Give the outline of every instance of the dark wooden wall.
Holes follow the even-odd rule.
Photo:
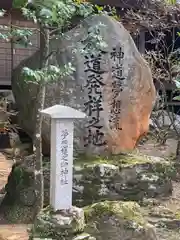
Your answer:
[[[27,58],[37,51],[39,48],[39,35],[38,31],[35,31],[37,27],[34,23],[23,18],[22,14],[17,10],[10,10],[4,17],[0,17],[0,25],[5,26],[7,27],[7,31],[6,29],[1,29],[1,32],[11,31],[11,26],[15,26],[23,28],[29,28],[33,30],[34,30],[34,34],[31,38],[32,46],[26,47],[21,46],[17,44],[13,44],[2,39],[0,39],[0,73],[1,71],[0,80],[0,89],[4,89],[4,88],[8,89],[11,85],[12,70],[23,60]]]
[[[8,10],[12,8],[12,4],[13,0],[0,0],[0,9]]]

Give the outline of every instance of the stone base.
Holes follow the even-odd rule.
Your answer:
[[[140,207],[137,203],[133,202],[113,201],[105,201],[101,202],[95,203],[84,208],[85,212],[86,226],[85,231],[94,236],[98,240],[154,240],[158,240],[154,226],[149,224],[141,211]]]
[[[30,232],[30,238],[28,239],[40,238],[61,239],[72,239],[76,240],[81,239],[90,239],[90,235],[88,234],[83,233],[85,226],[84,212],[82,208],[72,207],[72,208],[68,210],[58,211],[54,212],[50,207],[48,207],[45,209],[38,215]]]
[[[137,203],[133,202],[113,201],[105,201],[103,202],[98,202],[94,204],[84,207],[84,209],[73,207],[70,210],[53,212],[53,210],[49,207],[45,209],[38,215],[30,232],[29,240],[37,239],[70,240],[116,240],[132,240],[157,240],[156,232],[154,227],[147,222],[142,213],[140,207]]]

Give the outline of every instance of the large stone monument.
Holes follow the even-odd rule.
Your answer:
[[[65,79],[60,79],[55,83],[47,86],[45,103],[46,107],[56,104],[66,105],[85,112],[88,118],[85,120],[75,122],[75,137],[74,139],[75,149],[89,153],[99,154],[107,152],[114,153],[118,153],[123,150],[130,150],[134,148],[138,139],[147,132],[149,125],[149,119],[155,98],[155,90],[149,66],[138,51],[132,38],[123,25],[112,18],[105,16],[94,16],[85,20],[78,26],[67,33],[65,39],[51,42],[50,49],[56,52],[52,58],[52,64],[58,64],[61,66],[66,63],[71,62],[76,69],[74,75]],[[34,69],[38,69],[40,55],[39,51],[19,65],[14,71],[13,75],[12,88],[19,111],[19,118],[21,126],[32,136],[35,124],[35,116],[37,92],[37,85],[28,84],[19,76],[23,66],[27,66]],[[99,21],[107,27],[101,29],[101,34],[108,46],[96,56],[92,55],[84,56],[77,51],[73,51],[82,40],[86,38],[89,27],[95,26]],[[44,153],[49,153],[50,137],[50,123],[48,119],[44,119],[42,132]]]

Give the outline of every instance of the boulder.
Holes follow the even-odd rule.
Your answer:
[[[130,200],[142,202],[146,198],[166,197],[172,195],[172,178],[174,179],[176,175],[176,171],[172,163],[161,158],[142,156],[144,155],[122,154],[109,158],[96,158],[94,157],[89,159],[81,157],[75,161],[74,170],[74,200],[77,205],[82,206],[96,201],[105,200]]]
[[[89,118],[85,120],[75,122],[75,149],[88,153],[100,154],[105,152],[118,153],[125,150],[129,150],[134,148],[138,139],[148,131],[149,123],[149,118],[155,99],[155,90],[149,66],[138,51],[133,40],[128,32],[121,23],[110,17],[95,15],[83,21],[79,26],[78,26],[65,34],[65,39],[59,40],[54,40],[50,42],[50,48],[54,53],[51,58],[51,64],[58,64],[62,67],[65,64],[71,62],[76,70],[73,76],[61,79],[52,84],[47,85],[45,101],[45,107],[49,107],[55,104],[63,104],[85,112]],[[24,61],[13,71],[12,88],[19,112],[19,122],[22,127],[31,137],[34,133],[37,106],[38,88],[36,84],[31,83],[27,83],[21,74],[22,67],[26,66],[36,70],[39,66],[40,53],[38,50],[34,55]],[[103,27],[100,29],[102,37],[107,44],[106,48],[102,50],[98,56],[92,55],[84,56],[77,48],[82,40],[87,38],[88,30],[100,22],[105,25],[105,30]],[[50,120],[45,117],[42,128],[43,148],[44,154],[49,154],[50,138]]]
[[[30,232],[29,240],[32,239],[54,239],[75,240],[80,233],[83,233],[85,226],[84,213],[83,209],[79,208],[73,206],[71,209],[57,212],[54,212],[49,206],[45,209],[44,209],[37,215]],[[79,238],[83,240],[85,239],[90,240],[90,235],[86,233],[86,238],[84,234],[84,238]]]
[[[156,235],[155,230],[152,225],[149,224],[144,218],[141,212],[140,206],[137,203],[133,202],[106,201],[97,203],[96,203],[85,208],[85,216],[87,224],[85,231],[92,235],[98,240],[154,240],[158,239]]]
[[[157,240],[156,234],[154,229],[151,225],[147,223],[142,214],[140,207],[137,203],[133,202],[105,201],[88,206],[83,209],[73,207],[69,210],[53,212],[53,210],[48,207],[41,212],[36,218],[31,229],[29,239],[41,238],[44,239],[53,239],[76,240],[133,240]]]
[[[140,155],[122,154],[123,155],[113,156],[108,158],[90,157],[80,156],[74,160],[73,194],[73,204],[79,207],[91,204],[95,202],[107,200],[133,200],[141,202],[145,199],[163,196],[169,196],[172,192],[172,186],[171,179],[176,175],[173,163],[160,158],[155,158]],[[33,155],[24,158],[24,161],[14,164],[13,168],[8,178],[8,182],[5,188],[6,192],[5,197],[1,205],[1,209],[7,208],[5,212],[6,216],[9,220],[26,222],[25,217],[29,222],[29,219],[33,219],[35,212],[36,201],[34,175],[34,160]],[[45,206],[49,205],[50,187],[50,163],[48,158],[44,158],[44,188]]]
[[[156,234],[158,237],[158,239],[169,240],[179,240],[180,238],[180,234],[179,230],[180,224],[180,210],[178,206],[179,206],[179,199],[177,198],[171,197],[168,199],[156,199],[156,201],[155,202],[153,198],[150,202],[149,200],[151,199],[145,199],[149,201],[144,202],[143,207],[141,204],[141,211],[145,214],[143,214],[147,221],[151,224],[156,227]],[[175,183],[174,181],[173,186],[173,195],[174,197],[177,193],[175,192],[178,192],[179,186],[177,182]]]

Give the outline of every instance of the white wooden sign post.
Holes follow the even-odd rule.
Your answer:
[[[51,117],[51,160],[50,195],[50,204],[56,212],[58,210],[64,210],[72,208],[72,196],[73,174],[73,143],[74,119],[82,119],[86,117],[85,113],[79,111],[74,109],[67,106],[59,105],[55,105],[45,109],[40,112],[44,115],[47,115]]]

